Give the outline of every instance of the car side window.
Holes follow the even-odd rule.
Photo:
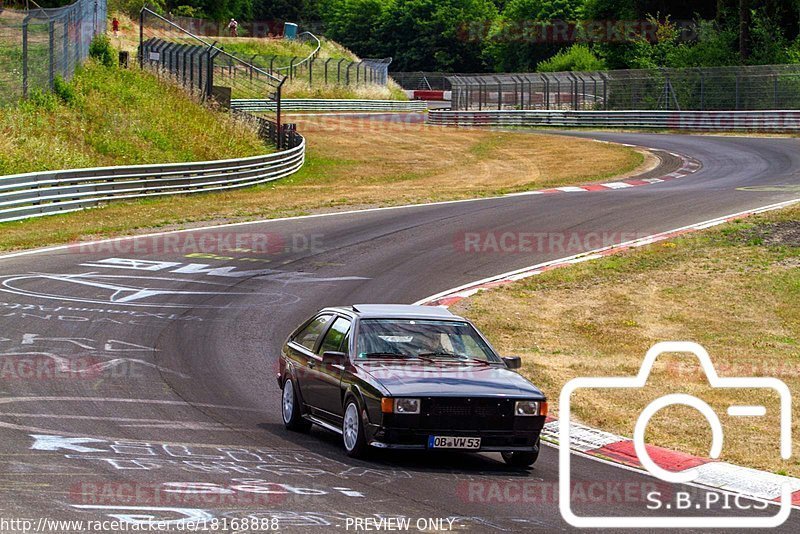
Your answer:
[[[328,331],[319,350],[319,354],[323,354],[327,351],[342,351],[342,346],[343,340],[347,337],[352,323],[349,320],[339,317],[333,323],[331,327]]]
[[[325,315],[320,315],[313,320],[300,332],[294,337],[293,341],[309,350],[313,351],[315,347],[317,340],[324,330],[332,315],[327,314]]]

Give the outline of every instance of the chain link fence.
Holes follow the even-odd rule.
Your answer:
[[[389,78],[388,69],[393,58],[375,59],[364,59],[356,62],[345,58],[319,58],[314,54],[306,57],[294,57],[274,55],[255,55],[248,59],[255,64],[271,73],[278,73],[285,76],[290,80],[301,82],[305,81],[310,86],[316,84],[351,86],[373,84],[385,86]]]
[[[31,91],[52,89],[57,76],[68,80],[73,75],[77,66],[88,56],[89,46],[95,35],[105,32],[107,7],[106,0],[81,0],[61,8],[42,8],[29,0],[26,8],[3,7],[0,1],[0,105],[10,104],[28,96]]]
[[[139,66],[180,84],[190,92],[205,100],[211,99],[226,107],[231,107],[231,102],[244,99],[256,99],[273,104],[265,107],[263,115],[257,118],[248,115],[245,120],[257,120],[260,135],[280,148],[291,148],[298,145],[302,139],[296,132],[293,124],[281,124],[281,91],[286,78],[263,69],[254,64],[225,51],[216,41],[211,41],[193,34],[175,23],[147,8],[142,8],[140,15],[140,42],[137,53]]]
[[[750,110],[783,110],[800,109],[800,65],[771,65],[762,66],[584,72],[452,75],[447,77],[452,85],[452,110],[527,109],[560,110],[686,110],[713,111]]]

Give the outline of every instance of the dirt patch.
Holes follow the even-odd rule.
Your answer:
[[[749,243],[758,243],[767,246],[777,246],[800,247],[800,221],[784,221],[773,223],[759,225],[742,231],[740,234],[742,240]]]

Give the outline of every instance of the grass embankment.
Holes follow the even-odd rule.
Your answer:
[[[285,98],[378,99],[408,100],[401,87],[391,80],[386,86],[375,84],[351,84],[337,83],[337,60],[359,61],[358,57],[349,50],[336,42],[321,38],[321,47],[313,66],[312,84],[308,80],[308,68],[304,65],[297,68],[297,78],[285,81],[281,95]],[[316,41],[287,40],[280,38],[230,37],[220,36],[206,39],[210,41],[217,41],[225,50],[245,61],[253,61],[254,65],[266,69],[270,66],[269,56],[277,56],[272,64],[275,68],[288,66],[293,58],[295,64],[309,56],[316,47]],[[108,34],[116,48],[130,52],[131,58],[135,58],[139,42],[139,31],[138,22],[122,14],[112,13],[120,22],[120,33],[116,36],[109,30]],[[329,66],[329,83],[324,83],[324,61],[331,59]],[[342,81],[346,78],[346,61],[342,66],[340,74]],[[351,77],[355,80],[355,67],[351,67]],[[285,69],[277,72],[286,76],[289,71]],[[234,98],[243,96],[234,94]]]
[[[503,353],[523,356],[523,373],[540,385],[551,400],[551,409],[558,417],[558,397],[563,385],[570,379],[583,376],[630,376],[636,374],[646,351],[657,341],[686,340],[698,342],[707,349],[720,376],[768,376],[783,380],[794,393],[800,390],[800,207],[794,207],[603,259],[552,271],[504,287],[481,293],[457,304],[455,311],[473,319]],[[777,395],[764,395],[751,390],[710,389],[693,356],[665,355],[659,358],[645,390],[609,390],[575,394],[572,404],[573,418],[604,430],[631,437],[637,416],[650,401],[667,393],[684,392],[706,400],[721,418],[725,434],[722,460],[800,477],[799,446],[795,440],[793,460],[781,461],[779,453],[779,427]],[[656,414],[647,431],[649,443],[708,457],[710,430],[702,415],[686,407],[672,407]],[[730,418],[725,409],[734,404],[767,406],[766,417]],[[800,410],[794,401],[794,434]]]
[[[379,122],[361,124],[333,118],[298,119],[298,129],[308,140],[308,162],[299,173],[277,182],[243,190],[114,204],[82,212],[0,225],[0,250],[19,249],[100,237],[115,236],[166,228],[185,227],[205,221],[239,221],[295,215],[357,207],[381,206],[464,198],[600,179],[631,170],[642,162],[642,156],[629,148],[581,139],[530,134],[502,133],[478,130],[460,130]]]
[[[90,61],[58,95],[37,93],[14,108],[3,109],[0,120],[0,175],[55,169],[116,165],[196,161],[257,155],[270,151],[253,130],[233,121],[228,113],[212,110],[187,95],[183,90],[137,69],[108,68]]]

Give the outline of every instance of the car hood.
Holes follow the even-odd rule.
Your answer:
[[[375,362],[359,362],[358,366],[382,385],[390,396],[412,397],[417,396],[488,397],[508,397],[545,400],[543,393],[530,382],[517,373],[501,366],[454,362],[442,362],[430,363],[373,361]]]

